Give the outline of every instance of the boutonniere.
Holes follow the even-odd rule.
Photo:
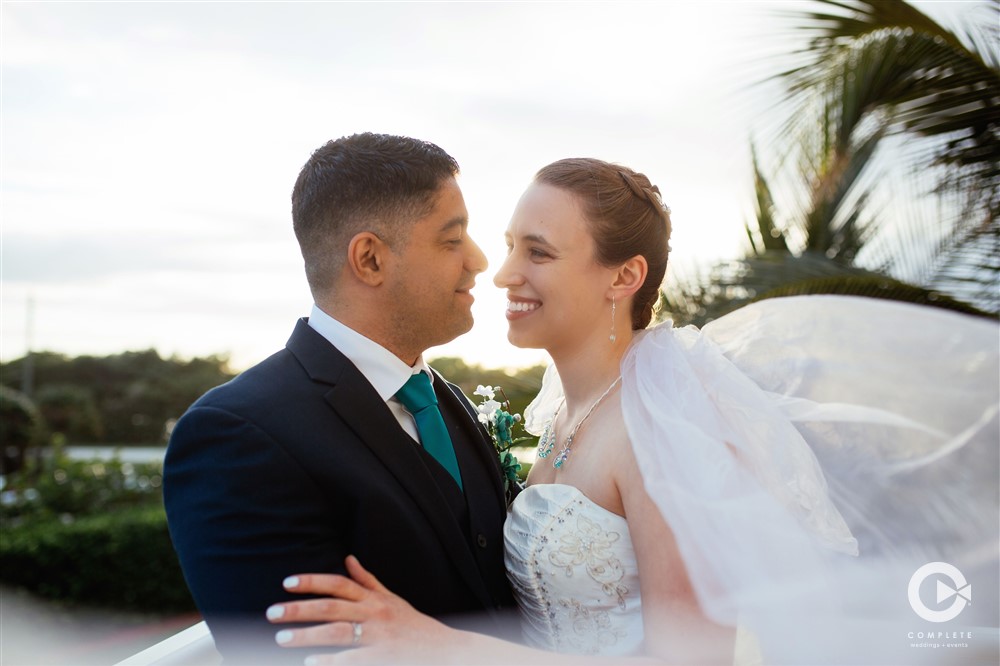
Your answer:
[[[530,437],[514,437],[513,428],[522,421],[520,414],[509,414],[510,404],[501,387],[479,385],[474,393],[484,399],[481,404],[477,405],[478,419],[487,429],[497,454],[503,477],[505,493],[509,498],[511,487],[519,482],[518,472],[522,468],[517,459],[510,451],[511,447],[521,442],[530,441]],[[502,402],[496,399],[499,392]]]

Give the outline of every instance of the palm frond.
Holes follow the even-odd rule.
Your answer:
[[[913,285],[882,275],[846,275],[811,279],[786,284],[758,296],[755,301],[788,296],[826,294],[831,295],[847,295],[898,301],[941,308],[995,320],[996,315],[956,299],[949,295],[933,289]]]
[[[806,249],[815,252],[821,252],[831,259],[837,259],[841,262],[850,262],[863,243],[862,236],[864,205],[870,194],[866,191],[858,191],[857,186],[869,165],[881,139],[881,133],[874,133],[853,150],[838,150],[827,162],[827,170],[819,175],[813,185],[813,198],[803,224],[806,231]]]
[[[836,294],[886,299],[943,308],[983,317],[996,318],[996,314],[959,300],[935,288],[909,284],[886,275],[831,262],[825,256],[808,253],[798,257],[780,252],[770,253],[736,262],[724,262],[712,267],[709,275],[691,276],[668,281],[661,291],[658,320],[671,319],[677,327],[691,324],[700,326],[752,302],[784,296],[815,294]]]
[[[927,283],[941,290],[957,295],[982,310],[1000,316],[1000,308],[997,303],[1000,292],[1000,221],[992,219],[985,225],[971,229],[960,235],[950,236],[943,240],[938,263]]]
[[[775,220],[775,206],[770,187],[765,176],[762,171],[757,157],[756,148],[751,145],[751,151],[755,197],[755,218],[754,223],[755,229],[751,229],[749,223],[744,225],[748,236],[752,253],[759,254],[768,251],[789,251],[785,237]]]
[[[802,112],[819,99],[836,99],[840,110],[840,145],[846,145],[860,117],[882,111],[888,132],[903,132],[936,140],[935,162],[973,168],[973,172],[994,171],[1000,160],[1000,74],[994,55],[984,56],[977,48],[984,40],[958,36],[901,0],[835,2],[830,0],[816,0],[841,12],[804,12],[800,17],[803,31],[816,34],[802,53],[807,62],[779,75],[787,82],[788,102],[796,108],[792,123],[801,122]]]
[[[814,0],[829,10],[787,12],[788,16],[801,21],[796,30],[812,39],[801,55],[811,55],[817,59],[828,56],[831,50],[850,45],[873,33],[889,28],[932,36],[956,51],[966,51],[972,60],[977,61],[984,67],[990,67],[980,51],[981,40],[970,39],[968,30],[965,35],[960,35],[946,28],[912,5],[902,0]],[[809,68],[808,63],[801,68]]]

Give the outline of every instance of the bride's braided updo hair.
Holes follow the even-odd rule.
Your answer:
[[[635,294],[631,315],[633,331],[645,328],[650,322],[667,266],[671,225],[668,208],[662,203],[659,190],[647,177],[626,167],[591,158],[570,158],[557,161],[542,168],[535,176],[535,181],[563,189],[575,195],[580,203],[596,245],[596,261],[605,266],[618,266],[634,256],[642,255],[648,263],[648,273],[644,283]]]

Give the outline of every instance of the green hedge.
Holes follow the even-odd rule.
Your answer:
[[[42,468],[29,468],[8,477],[0,491],[0,580],[54,600],[160,614],[195,610],[170,540],[160,491],[161,465],[123,463],[119,461],[70,461],[58,455],[42,463]],[[519,475],[522,481],[532,465],[523,462]]]
[[[13,527],[5,525],[0,540],[0,579],[24,587],[42,596],[63,601],[100,605],[152,613],[183,612],[194,610],[194,605],[186,586],[169,537],[165,514],[161,506],[121,508],[113,513],[81,517],[71,521],[58,517],[25,521]]]

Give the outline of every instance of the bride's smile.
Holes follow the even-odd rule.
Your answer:
[[[526,316],[532,313],[542,306],[542,302],[523,300],[513,296],[508,296],[508,300],[506,309],[508,321]]]

